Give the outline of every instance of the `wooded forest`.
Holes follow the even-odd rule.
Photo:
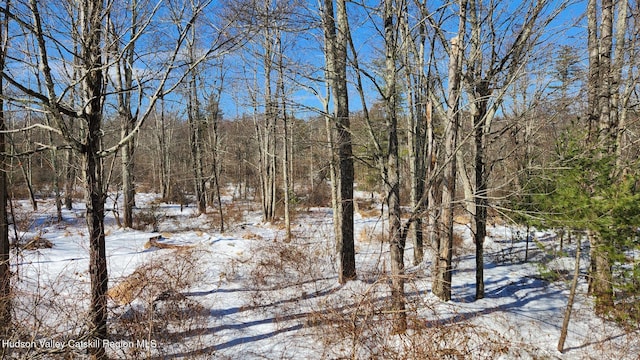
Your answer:
[[[554,233],[553,247],[575,246],[578,260],[582,243],[588,263],[584,277],[596,316],[638,330],[640,311],[640,3],[633,0],[468,0],[444,1],[410,0],[220,0],[58,0],[1,0],[0,7],[0,333],[3,338],[30,342],[46,335],[17,333],[16,326],[25,315],[17,307],[20,266],[19,224],[14,208],[26,203],[34,214],[43,203],[56,205],[50,227],[65,227],[68,211],[81,210],[88,263],[87,305],[77,330],[86,341],[115,338],[109,291],[113,284],[108,246],[111,228],[133,234],[154,221],[143,217],[170,203],[206,218],[211,230],[223,235],[245,228],[237,213],[241,205],[260,214],[261,223],[278,225],[282,244],[293,243],[314,226],[302,220],[309,209],[331,209],[332,231],[328,234],[336,284],[343,287],[367,277],[359,266],[358,228],[353,226],[367,203],[383,220],[384,259],[380,268],[386,275],[386,311],[392,335],[415,330],[409,269],[424,268],[432,294],[443,303],[456,299],[456,258],[462,252],[455,228],[463,224],[470,232],[474,294],[467,301],[479,301],[487,297],[485,241],[496,223],[526,230],[526,252],[542,246],[529,234],[541,229]],[[91,359],[114,358],[104,346],[87,347]],[[152,211],[137,199],[143,194],[159,195]]]

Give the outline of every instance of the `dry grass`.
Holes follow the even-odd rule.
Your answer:
[[[158,236],[151,237],[144,245],[144,249],[156,248],[159,249],[167,249],[182,250],[187,249],[193,247],[188,245],[183,245],[171,244],[160,242],[161,239],[162,241],[163,236],[161,235],[156,235]],[[201,234],[197,236],[201,236],[203,234]]]
[[[119,305],[126,305],[138,298],[145,298],[154,297],[161,293],[168,291],[173,291],[177,288],[181,289],[185,288],[192,283],[195,279],[198,269],[195,264],[197,260],[193,258],[197,250],[192,247],[180,247],[175,251],[139,267],[131,274],[120,280],[118,284],[109,289],[107,294],[110,299]],[[193,274],[191,274],[188,265],[193,265]]]
[[[373,243],[371,242],[380,243],[387,242],[388,238],[387,239],[387,234],[379,230],[374,227],[368,226],[364,226],[358,234],[357,241],[363,243]]]
[[[323,358],[360,359],[491,359],[509,354],[509,344],[500,334],[493,330],[468,323],[462,316],[453,316],[448,320],[438,319],[435,300],[425,300],[420,296],[406,296],[408,332],[397,334],[393,326],[395,315],[389,308],[389,278],[383,274],[378,274],[378,280],[362,288],[354,289],[352,293],[336,293],[334,298],[318,303],[319,307],[308,315],[306,324],[310,332],[323,346]],[[410,286],[413,280],[408,277],[407,281]]]
[[[252,232],[248,232],[242,235],[243,240],[244,239],[249,240],[263,240],[263,237],[260,235]]]
[[[53,243],[47,239],[42,237],[38,234],[30,238],[24,238],[16,244],[24,250],[31,250],[48,249],[53,248]]]
[[[121,280],[119,284],[109,289],[109,297],[118,305],[114,310],[111,331],[115,339],[135,342],[145,340],[153,346],[117,349],[114,355],[119,358],[129,358],[133,359],[159,357],[163,358],[176,352],[187,351],[193,356],[205,358],[212,355],[205,350],[201,353],[192,349],[208,349],[202,339],[206,332],[206,324],[209,313],[200,303],[184,294],[189,288],[202,279],[201,250],[194,248],[182,248],[157,258],[139,267],[130,275]]]
[[[372,200],[354,200],[354,210],[363,218],[381,217],[381,206]]]

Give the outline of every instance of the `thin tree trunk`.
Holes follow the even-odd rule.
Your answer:
[[[66,151],[65,176],[65,206],[67,210],[72,210],[73,206],[73,195],[76,182],[76,163],[77,161],[74,157],[74,149],[72,148]],[[79,76],[80,63],[78,57],[74,57],[73,61],[74,67],[73,65],[72,80],[74,82],[79,82]],[[80,53],[79,46],[80,43],[77,32],[73,32],[72,36],[73,48],[75,54]],[[73,86],[71,90],[70,103],[72,108],[75,108],[75,104],[77,96],[77,88]],[[75,122],[75,118],[71,117],[69,120],[69,129],[74,129]],[[71,25],[74,29],[78,25],[75,19],[71,18]]]
[[[122,167],[123,199],[123,207],[124,227],[129,228],[133,227],[133,210],[135,206],[135,191],[134,164],[133,155],[135,146],[133,138],[129,142],[122,147],[121,152]],[[129,135],[131,125],[134,120],[130,117],[124,120],[128,124],[124,125],[122,137]]]
[[[487,197],[487,181],[488,174],[486,169],[485,152],[485,142],[484,138],[485,130],[484,123],[486,115],[486,103],[482,103],[478,116],[474,117],[475,135],[475,159],[474,163],[475,173],[475,191],[474,195],[475,213],[472,219],[474,231],[474,240],[476,252],[476,294],[475,296],[476,300],[484,298],[484,278],[483,273],[484,267],[483,248],[486,235],[488,198]]]
[[[19,165],[18,165],[21,171],[24,180],[28,190],[30,201],[32,205],[33,210],[36,211],[38,210],[38,205],[35,196],[31,180],[31,176],[29,175],[30,171],[27,171],[27,170],[23,161],[20,161]],[[27,159],[27,165],[30,169],[30,159],[31,159],[30,155]]]
[[[73,164],[74,158],[72,149],[66,151],[65,176],[65,207],[68,211],[73,209],[73,193],[75,181],[75,170]],[[70,127],[73,128],[73,126]]]
[[[397,42],[396,32],[397,22],[394,20],[394,0],[385,0],[383,18],[385,26],[385,51],[386,55],[385,70],[385,83],[386,93],[384,94],[387,130],[388,134],[388,147],[385,184],[387,196],[391,266],[391,292],[392,310],[394,314],[394,321],[393,328],[395,333],[404,333],[407,328],[407,323],[404,284],[405,284],[404,261],[405,238],[401,233],[400,203],[399,192],[400,182],[399,159],[399,148],[397,128],[398,124],[396,108],[397,104],[396,82],[397,78],[396,62],[397,58]]]
[[[612,116],[611,102],[612,98],[612,70],[611,61],[613,41],[613,22],[614,6],[612,0],[602,0],[601,14],[602,18],[599,37],[597,30],[597,19],[596,0],[589,0],[587,9],[589,37],[588,43],[590,55],[589,70],[590,74],[597,72],[598,76],[589,79],[590,100],[589,107],[589,118],[598,118],[598,135],[595,139],[602,148],[600,156],[615,156],[618,131],[617,116]],[[606,241],[600,234],[591,233],[589,237],[591,244],[591,269],[589,289],[596,299],[595,313],[603,314],[613,308],[613,281],[611,269],[612,263]],[[597,59],[592,57],[592,52],[597,52]],[[597,93],[597,101],[593,97]],[[610,178],[615,174],[609,174]]]
[[[277,168],[276,149],[276,122],[277,110],[273,100],[272,89],[272,81],[271,77],[273,68],[273,30],[268,26],[263,30],[264,52],[263,56],[264,76],[264,100],[265,114],[264,125],[258,125],[257,130],[259,134],[260,150],[260,174],[262,194],[262,201],[263,221],[270,222],[274,220],[277,200],[276,172]],[[265,3],[266,11],[268,14],[270,3]]]
[[[136,40],[134,40],[138,35],[138,4],[137,0],[133,0],[130,5],[131,9],[131,38],[123,52],[124,55],[121,61],[116,64],[117,81],[116,85],[118,92],[118,112],[121,118],[121,137],[125,138],[132,132],[135,127],[136,119],[132,112],[131,103],[131,94],[130,92],[133,87],[133,71],[132,67],[135,60]],[[135,178],[134,174],[135,166],[133,155],[135,150],[135,137],[132,137],[122,148],[122,192],[124,196],[123,205],[124,227],[129,228],[133,227],[133,209],[136,205],[136,201]],[[117,39],[114,28],[112,36]]]
[[[423,24],[419,26],[421,37],[420,48],[416,50],[408,21],[408,12],[404,10],[400,19],[402,41],[410,45],[403,47],[403,66],[405,70],[407,107],[409,112],[407,118],[407,146],[409,158],[410,188],[410,205],[414,212],[420,212],[423,208],[420,203],[424,190],[424,179],[425,175],[424,164],[424,150],[425,134],[423,122],[423,117],[430,116],[425,109],[425,86],[423,70],[424,66],[424,41],[426,28]],[[409,235],[413,241],[414,248],[413,265],[419,265],[423,259],[423,242],[422,217],[417,217],[410,226]],[[412,64],[410,53],[414,53],[417,64]]]
[[[167,149],[167,141],[165,119],[164,98],[160,98],[160,116],[155,116],[156,124],[156,134],[159,159],[160,185],[162,197],[165,201],[169,199],[171,192],[169,156],[169,153]]]
[[[611,134],[613,144],[614,150],[610,152],[616,155],[616,164],[615,173],[620,167],[620,155],[618,150],[620,145],[620,133],[619,129],[623,129],[621,122],[623,121],[625,110],[621,106],[620,94],[621,92],[622,73],[624,65],[625,55],[625,47],[626,43],[625,39],[628,20],[628,0],[622,0],[617,3],[618,11],[615,29],[615,42],[615,46],[613,54],[614,60],[611,66],[611,128],[615,129],[614,134]],[[625,101],[623,99],[623,106]]]
[[[337,28],[335,54],[334,60],[336,80],[334,86],[334,94],[336,101],[337,146],[338,146],[340,195],[338,204],[341,209],[341,235],[342,241],[340,282],[343,283],[356,278],[354,236],[354,202],[353,195],[354,169],[348,100],[347,77],[347,42],[348,22],[345,0],[338,0],[337,5]]]
[[[345,0],[338,0],[336,16],[334,18],[333,0],[324,0],[323,19],[327,57],[327,67],[331,86],[333,93],[336,134],[335,143],[338,149],[338,162],[336,178],[338,184],[337,213],[340,218],[339,224],[333,224],[340,227],[336,240],[340,247],[339,282],[343,283],[356,278],[353,218],[354,212],[353,193],[354,171],[349,113],[346,69],[347,65],[348,21]]]
[[[9,333],[12,329],[11,300],[11,287],[10,254],[9,233],[7,207],[8,191],[6,158],[5,154],[6,150],[6,136],[2,131],[6,130],[4,106],[4,79],[0,75],[0,335],[5,339],[9,338]],[[8,43],[8,26],[7,15],[0,24],[0,71],[4,71],[5,67],[6,52]],[[10,3],[7,1],[7,8]]]
[[[290,167],[289,136],[288,121],[285,95],[283,59],[282,35],[279,31],[277,39],[278,49],[278,90],[280,94],[281,108],[283,124],[283,137],[282,148],[283,152],[282,165],[283,182],[284,210],[285,234],[285,241],[289,242],[291,239],[290,199]]]
[[[341,217],[339,216],[338,197],[338,187],[336,170],[337,166],[336,161],[336,153],[333,133],[333,129],[331,125],[331,116],[325,116],[325,127],[328,147],[330,153],[329,164],[329,168],[331,187],[331,194],[332,212],[334,228],[334,234],[336,241],[336,253],[340,254],[342,250],[342,246],[340,232],[340,225]],[[328,114],[328,104],[327,102],[326,107]]]
[[[224,214],[221,198],[221,193],[219,179],[219,151],[220,147],[219,134],[219,128],[218,123],[220,115],[219,102],[220,92],[214,98],[210,99],[209,110],[210,122],[212,126],[212,139],[210,139],[210,143],[213,149],[212,164],[212,178],[213,178],[220,219],[220,232],[224,232],[225,227]]]
[[[118,114],[121,122],[121,138],[128,137],[135,127],[136,119],[132,112],[132,99],[130,91],[133,87],[133,72],[132,67],[135,61],[136,39],[138,35],[137,0],[133,0],[130,5],[131,13],[131,40],[122,51],[123,57],[115,63],[116,77],[114,85],[117,91]],[[135,137],[133,137],[121,148],[122,183],[123,197],[123,207],[124,227],[129,228],[133,227],[133,210],[135,206],[134,150],[135,150]],[[112,42],[116,45],[120,42],[116,33],[115,26],[111,20],[111,14],[107,14],[107,26],[113,39]],[[115,45],[116,51],[121,52],[119,46]]]
[[[439,247],[435,249],[438,262],[436,276],[433,287],[435,295],[441,299],[447,301],[451,299],[451,295],[453,243],[453,218],[456,184],[457,180],[456,175],[456,157],[459,121],[459,109],[461,73],[463,50],[463,42],[466,24],[466,16],[467,0],[460,0],[458,35],[451,40],[449,67],[449,77],[447,100],[447,123],[445,129],[444,149],[445,153],[443,167],[442,211],[440,221],[442,232],[437,234],[441,239],[438,243]]]
[[[86,193],[86,219],[89,232],[90,252],[90,271],[91,287],[90,322],[92,338],[98,341],[100,347],[90,350],[93,359],[101,359],[106,358],[102,345],[102,340],[107,338],[107,302],[106,295],[108,288],[108,278],[106,258],[104,223],[104,203],[105,199],[102,187],[102,160],[97,155],[99,148],[99,125],[91,124],[98,119],[90,119],[89,132],[92,134],[88,136],[87,151],[83,157]]]
[[[59,168],[58,153],[55,148],[51,150],[50,156],[51,165],[53,174],[52,181],[52,185],[54,193],[54,199],[56,207],[56,216],[59,223],[63,221],[62,210],[62,202],[60,188],[60,179]],[[49,132],[49,143],[53,145],[53,136],[51,132]],[[47,120],[48,124],[50,122]]]
[[[598,51],[599,45],[597,25],[597,0],[589,0],[587,6],[587,20],[588,54],[589,65],[588,72],[588,86],[587,90],[588,104],[588,133],[587,142],[593,142],[598,124],[598,110],[600,81],[599,68],[599,53]]]
[[[0,336],[5,336],[12,330],[11,301],[11,274],[9,261],[10,257],[9,233],[7,207],[8,191],[6,169],[6,159],[4,155],[6,149],[5,134],[0,132],[0,332]],[[6,130],[4,115],[4,102],[1,95],[0,98],[0,131]],[[1,61],[0,68],[4,67],[4,54],[0,54]],[[0,94],[2,94],[2,81],[0,78]],[[2,51],[4,52],[4,43]],[[0,34],[1,39],[3,34]]]
[[[193,163],[194,189],[198,211],[202,214],[206,213],[206,182],[204,178],[203,167],[203,157],[202,153],[203,141],[203,121],[199,104],[197,90],[195,73],[192,73],[189,83],[188,107],[190,130],[190,141],[191,155]],[[191,47],[195,46],[192,43]],[[194,49],[189,50],[194,52]]]
[[[80,57],[81,68],[84,72],[82,76],[82,92],[84,103],[83,114],[82,118],[86,121],[87,129],[82,147],[86,205],[86,218],[89,235],[89,245],[90,261],[89,268],[91,287],[91,296],[89,316],[90,335],[92,339],[98,341],[98,346],[88,349],[92,359],[106,359],[105,350],[101,341],[108,338],[107,321],[107,303],[108,277],[105,244],[104,217],[105,194],[103,184],[103,173],[102,160],[100,156],[102,132],[102,106],[103,90],[102,37],[103,2],[97,2],[84,3],[79,14],[83,40]]]
[[[570,290],[567,306],[565,310],[564,317],[559,340],[557,350],[562,353],[564,352],[564,345],[567,335],[570,318],[572,309],[574,302],[577,285],[580,273],[580,266],[581,246],[581,242],[579,237],[576,244],[576,257],[575,261],[574,274],[571,285]]]

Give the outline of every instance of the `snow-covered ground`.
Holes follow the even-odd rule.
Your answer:
[[[357,280],[338,285],[330,208],[300,209],[295,216],[292,242],[285,242],[281,225],[262,223],[256,206],[234,204],[233,217],[222,234],[218,230],[219,220],[212,209],[209,215],[197,215],[195,208],[156,202],[157,195],[137,194],[138,211],[158,220],[141,231],[120,229],[110,211],[106,218],[108,266],[110,279],[109,322],[111,335],[109,353],[113,358],[322,359],[355,358],[413,359],[432,358],[494,358],[639,359],[640,347],[638,332],[631,332],[594,316],[592,300],[586,296],[586,279],[581,276],[564,353],[556,351],[575,260],[575,241],[560,251],[554,234],[542,232],[532,232],[527,263],[525,257],[525,230],[513,226],[491,225],[485,248],[486,298],[474,302],[475,260],[469,229],[462,224],[455,227],[463,240],[454,257],[453,301],[441,302],[430,293],[431,255],[419,266],[412,266],[413,248],[409,243],[406,250],[406,288],[409,329],[405,335],[394,334],[390,325],[388,245],[379,241],[385,224],[374,212],[356,216]],[[53,202],[41,200],[38,212],[32,212],[27,202],[17,202],[15,211],[20,243],[42,238],[50,241],[52,248],[21,249],[11,258],[16,288],[15,311],[20,320],[20,340],[27,344],[36,344],[29,349],[4,349],[5,356],[59,358],[69,350],[80,356],[89,292],[88,244],[82,204],[74,204],[74,211],[63,210],[64,222],[55,223]],[[586,273],[588,251],[583,247],[582,275]],[[149,238],[159,236],[154,245]]]

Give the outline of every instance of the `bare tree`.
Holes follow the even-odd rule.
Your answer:
[[[385,46],[385,92],[384,97],[388,146],[386,167],[383,180],[385,184],[386,197],[388,209],[390,254],[391,260],[391,286],[392,308],[396,318],[394,322],[394,331],[398,333],[404,333],[407,329],[404,287],[405,282],[404,275],[404,250],[406,243],[406,237],[401,234],[400,189],[400,177],[397,105],[398,107],[397,78],[398,44],[397,45],[398,31],[397,10],[394,6],[395,0],[385,0],[384,5],[383,15]]]
[[[334,139],[338,154],[336,173],[336,182],[331,185],[338,188],[335,211],[340,219],[339,224],[333,224],[339,227],[336,241],[340,249],[340,258],[339,281],[343,283],[356,278],[354,238],[353,218],[354,212],[353,192],[354,174],[353,156],[350,126],[347,84],[347,46],[349,31],[345,0],[337,0],[335,12],[333,0],[324,0],[322,6],[322,21],[325,38],[325,55],[328,78],[333,94],[334,107],[333,112],[336,133]]]
[[[283,133],[282,146],[282,164],[283,186],[284,215],[285,229],[285,241],[291,241],[291,235],[290,201],[291,183],[291,160],[290,143],[293,141],[290,138],[286,96],[285,87],[285,76],[283,38],[283,34],[279,31],[276,41],[276,45],[279,50],[277,57],[277,68],[278,76],[276,84],[278,96],[280,100],[280,108],[282,120]]]
[[[163,199],[168,200],[172,191],[170,154],[168,149],[170,140],[169,138],[165,116],[165,109],[164,98],[162,97],[159,102],[159,109],[154,112],[154,119],[156,143],[157,151],[158,155],[157,159],[158,163],[160,183],[160,191]]]
[[[118,15],[109,12],[108,23],[108,29],[114,54],[116,58],[115,65],[115,79],[112,80],[117,94],[118,113],[121,123],[121,137],[126,138],[135,127],[136,121],[132,106],[134,89],[134,74],[133,67],[135,63],[136,43],[140,37],[138,20],[139,4],[137,0],[133,0],[128,6],[129,24],[116,24],[117,19],[112,19]],[[135,205],[134,155],[135,145],[135,138],[133,137],[121,149],[122,174],[123,208],[124,227],[129,228],[133,227],[133,209]],[[123,37],[126,33],[130,36],[127,40]],[[124,26],[124,30],[118,27]]]
[[[200,104],[197,77],[199,72],[195,67],[190,70],[187,88],[187,114],[190,131],[189,142],[193,172],[195,197],[198,210],[202,214],[206,213],[207,206],[206,191],[206,181],[204,173],[204,163],[203,154],[205,143],[205,134],[207,125]],[[192,62],[196,60],[197,42],[198,38],[196,28],[194,25],[190,30],[190,35],[187,42],[189,57]]]
[[[85,190],[86,218],[89,237],[89,267],[90,279],[89,336],[93,339],[107,339],[107,293],[108,280],[104,222],[106,193],[103,168],[103,160],[130,142],[152,112],[156,101],[177,86],[188,72],[206,57],[226,51],[234,42],[234,37],[222,26],[218,37],[195,61],[185,62],[180,59],[184,40],[195,20],[210,3],[205,1],[186,17],[173,19],[177,29],[166,32],[175,36],[172,42],[167,42],[166,54],[151,81],[153,88],[143,109],[139,102],[139,116],[135,125],[128,134],[109,146],[104,143],[103,123],[104,117],[103,108],[110,95],[106,90],[106,75],[111,64],[107,62],[105,44],[107,29],[105,24],[106,14],[115,8],[105,8],[104,3],[98,0],[71,4],[75,7],[78,15],[77,28],[70,29],[71,34],[51,30],[61,18],[56,18],[55,3],[42,4],[35,0],[30,0],[24,11],[13,12],[4,4],[1,9],[26,35],[32,37],[37,45],[37,64],[29,64],[28,68],[38,69],[44,85],[42,93],[31,88],[23,73],[19,76],[3,68],[2,76],[13,89],[16,98],[11,97],[9,101],[20,101],[23,94],[34,99],[34,106],[40,107],[50,116],[55,126],[36,125],[61,136],[65,142],[55,148],[74,148],[81,156]],[[76,84],[72,82],[62,83],[58,72],[53,70],[51,63],[55,59],[69,60],[78,66],[80,104],[76,104],[64,97]],[[72,117],[81,123],[85,131],[77,138],[64,120],[64,116]],[[79,52],[70,52],[62,44],[64,36],[76,37],[79,45]],[[139,31],[144,34],[148,25],[159,12],[159,4],[148,14]],[[91,357],[98,359],[106,358],[105,349],[100,346],[90,349]],[[43,20],[41,6],[51,6],[44,14],[48,17]],[[184,67],[187,71],[178,73]],[[139,92],[140,99],[145,93]],[[41,146],[46,149],[52,146]]]
[[[220,135],[219,124],[221,116],[220,103],[219,101],[222,90],[222,79],[217,89],[217,90],[209,96],[207,107],[207,121],[209,124],[211,129],[209,141],[212,159],[212,163],[211,176],[216,195],[216,198],[218,206],[218,213],[220,217],[220,225],[219,229],[222,233],[225,229],[225,225],[224,214],[221,197],[220,180]]]
[[[487,212],[489,204],[489,193],[488,182],[491,166],[487,166],[487,145],[494,118],[505,97],[506,90],[516,78],[523,73],[524,65],[531,54],[537,41],[542,34],[541,30],[549,24],[566,5],[564,1],[552,10],[548,9],[550,2],[543,0],[533,0],[520,3],[518,7],[507,14],[505,7],[487,6],[480,0],[471,0],[469,10],[470,35],[468,53],[465,57],[466,69],[463,75],[464,87],[470,102],[471,123],[473,131],[473,177],[467,176],[465,167],[460,167],[462,173],[460,177],[473,183],[465,187],[473,190],[472,206],[468,206],[472,216],[472,228],[476,249],[476,300],[484,297],[483,263],[484,264],[483,246],[487,231]],[[495,29],[511,29],[516,28],[507,43],[503,41],[503,34],[499,34]],[[518,27],[512,26],[513,21],[518,21]]]
[[[10,258],[9,233],[7,207],[8,194],[7,177],[6,140],[4,130],[6,130],[5,118],[4,89],[4,78],[0,76],[0,335],[4,336],[11,328],[11,274],[9,262]],[[4,12],[0,25],[0,71],[4,72],[6,61],[6,53],[8,45],[8,27],[9,21],[7,12]],[[9,0],[6,3],[6,10],[9,11]]]
[[[459,120],[459,111],[463,48],[468,0],[461,0],[459,4],[459,14],[458,35],[451,40],[451,46],[449,52],[449,67],[446,124],[444,135],[444,159],[443,172],[444,176],[441,202],[442,206],[440,221],[441,237],[438,233],[435,250],[433,292],[440,298],[444,300],[451,300],[451,295],[453,240],[454,235],[453,228],[453,214],[457,179],[456,172],[456,160]]]
[[[259,30],[258,39],[260,50],[259,58],[263,69],[263,94],[264,118],[259,120],[258,103],[258,94],[253,94],[254,119],[259,146],[259,165],[261,196],[261,202],[264,221],[274,221],[277,201],[277,125],[278,103],[275,99],[273,88],[272,73],[275,67],[274,62],[277,49],[277,36],[286,11],[285,4],[279,3],[275,4],[269,3],[251,2],[256,15],[249,20],[256,23]],[[257,89],[258,76],[256,72],[254,88]]]

